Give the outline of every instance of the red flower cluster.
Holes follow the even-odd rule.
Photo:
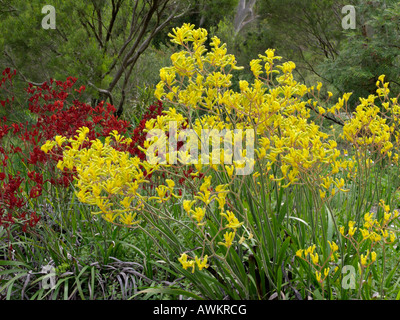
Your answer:
[[[16,71],[15,69],[12,73],[10,68],[5,68],[2,73],[2,77],[0,80],[0,87],[4,93],[6,93],[5,97],[3,99],[5,100],[0,99],[0,106],[6,107],[5,106],[5,105],[10,103],[10,99],[7,97],[6,96],[11,94],[10,90],[7,88],[7,84],[9,81],[11,88],[12,86],[12,78],[16,75]],[[11,101],[14,101],[14,97],[11,97]]]
[[[24,123],[8,123],[6,116],[0,119],[0,224],[8,228],[18,222],[24,232],[36,225],[40,219],[36,209],[27,210],[27,200],[31,199],[30,203],[40,203],[42,196],[51,185],[58,187],[69,187],[76,172],[65,169],[61,174],[56,167],[58,161],[62,159],[62,150],[58,147],[53,148],[52,153],[46,154],[40,148],[47,140],[51,140],[58,135],[70,138],[76,135],[76,130],[83,126],[89,128],[88,139],[93,140],[100,137],[107,137],[111,131],[115,130],[124,135],[131,136],[133,141],[130,145],[114,145],[116,149],[129,152],[133,156],[137,156],[144,161],[146,154],[138,148],[144,146],[147,134],[144,130],[147,121],[162,115],[163,107],[160,101],[149,107],[138,124],[134,129],[129,122],[115,117],[116,108],[108,103],[101,102],[95,107],[81,101],[73,95],[81,95],[85,90],[85,86],[72,90],[78,79],[69,76],[65,82],[53,80],[36,87],[31,84],[26,88],[29,111],[35,115],[36,120],[34,124]],[[5,100],[0,99],[0,104],[6,107],[14,101],[14,96],[9,96],[11,92],[5,84],[12,86],[12,79],[16,72],[6,68],[0,81],[0,87],[9,97]],[[176,173],[181,175],[179,182],[182,186],[185,179],[191,177],[192,168],[187,169],[176,167]],[[27,171],[23,174],[14,171],[13,166],[17,161],[22,162]],[[5,140],[12,137],[19,139],[20,143],[16,146]],[[154,187],[156,178],[148,174],[147,179],[153,179],[150,188]],[[160,174],[156,179],[165,179],[165,174]],[[184,142],[179,142],[178,149],[182,146]],[[87,143],[86,148],[91,144]]]
[[[0,175],[1,186],[0,191],[0,225],[8,229],[12,225],[18,221],[22,225],[22,229],[25,233],[28,227],[34,227],[40,219],[35,212],[32,212],[24,209],[26,202],[22,194],[21,186],[23,179],[19,175],[20,173],[14,176],[9,174],[6,182],[6,176],[3,171]]]
[[[157,117],[162,115],[163,109],[162,103],[159,100],[156,104],[149,107],[147,112],[143,115],[141,120],[135,128],[131,136],[132,138],[132,143],[128,146],[127,150],[132,156],[136,156],[142,160],[145,160],[146,156],[144,152],[137,147],[143,147],[146,140],[146,134],[148,133],[144,132],[146,122],[151,119],[156,119]]]
[[[95,139],[101,136],[108,136],[112,130],[116,130],[121,133],[125,133],[129,126],[129,122],[118,119],[114,116],[116,108],[108,103],[101,102],[95,108],[74,98],[70,104],[68,99],[72,88],[78,79],[69,76],[65,82],[51,80],[50,85],[46,83],[39,87],[33,87],[31,84],[26,90],[30,96],[28,97],[30,111],[38,115],[38,119],[35,125],[28,127],[21,124],[14,127],[14,133],[20,133],[19,138],[28,144],[29,153],[26,157],[26,163],[34,165],[50,163],[47,169],[54,174],[49,180],[51,184],[68,187],[73,178],[73,173],[65,171],[60,178],[52,178],[56,175],[55,168],[55,164],[61,159],[61,155],[46,155],[40,148],[43,143],[47,140],[53,139],[57,135],[61,135],[69,138],[75,135],[77,129],[83,126],[89,127],[90,131],[88,135],[89,140]],[[38,187],[31,193],[34,195],[40,195],[40,188]],[[80,94],[86,89],[82,85],[79,90],[75,90]]]
[[[35,124],[23,123],[7,123],[7,117],[0,118],[0,224],[8,228],[16,222],[22,222],[22,230],[26,231],[28,227],[34,227],[40,219],[35,210],[29,213],[25,208],[27,198],[33,199],[40,198],[45,187],[51,184],[56,186],[69,187],[75,173],[65,171],[60,175],[55,165],[62,157],[60,149],[60,154],[46,154],[40,149],[46,140],[52,139],[57,135],[72,137],[80,127],[85,126],[90,129],[89,139],[108,136],[111,131],[116,130],[120,133],[125,133],[130,125],[127,121],[120,120],[114,116],[116,110],[114,106],[102,102],[94,107],[80,101],[72,96],[72,89],[77,80],[73,77],[68,77],[65,82],[52,80],[36,87],[30,84],[26,91],[28,95],[27,99],[30,112],[36,115],[37,120]],[[9,96],[11,92],[6,85],[12,85],[12,78],[16,73],[7,68],[3,71],[0,83],[0,89],[4,96]],[[23,162],[28,170],[25,176],[18,172],[14,174],[5,174],[12,171],[13,161]],[[6,107],[15,100],[13,96],[3,100],[0,95],[1,106]],[[5,136],[18,138],[22,143],[18,146],[8,143],[11,139],[6,140]],[[81,86],[76,92],[80,95],[84,92],[85,87]],[[28,190],[26,195],[22,190]]]
[[[7,118],[5,117],[1,118],[0,119],[0,140],[6,135],[7,135],[10,129],[10,127],[6,124],[5,124],[7,120]],[[2,126],[2,122],[4,123]]]

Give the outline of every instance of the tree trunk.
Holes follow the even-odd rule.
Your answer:
[[[257,0],[240,0],[237,9],[234,21],[234,29],[236,34],[240,32],[240,30],[242,30],[244,26],[253,21],[257,18],[257,17],[253,9],[254,6]]]

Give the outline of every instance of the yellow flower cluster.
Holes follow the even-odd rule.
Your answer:
[[[339,230],[342,236],[351,240],[353,244],[357,244],[359,245],[363,242],[369,240],[372,242],[372,246],[381,241],[382,241],[386,244],[391,244],[395,242],[396,236],[394,232],[390,228],[390,223],[399,216],[399,212],[396,210],[390,213],[390,207],[381,199],[380,204],[384,211],[384,216],[380,222],[373,218],[373,213],[369,212],[364,215],[364,223],[362,228],[360,228],[360,232],[362,236],[362,240],[358,241],[354,237],[357,227],[355,227],[355,221],[348,221],[348,230],[346,235],[345,226],[341,226]]]
[[[158,164],[151,164],[146,161],[142,161],[137,157],[130,157],[128,153],[119,151],[113,147],[115,143],[122,144],[131,144],[131,139],[120,136],[115,130],[110,136],[106,138],[104,143],[99,140],[90,141],[90,147],[84,148],[83,144],[88,141],[87,134],[90,130],[84,126],[77,131],[78,135],[70,139],[56,137],[54,141],[47,141],[41,149],[48,153],[60,140],[60,146],[64,143],[68,143],[63,152],[63,159],[56,166],[61,170],[67,168],[71,170],[75,169],[77,174],[76,192],[77,198],[83,203],[96,206],[101,210],[93,213],[101,215],[108,222],[131,226],[138,224],[142,220],[137,218],[145,215],[145,206],[150,207],[154,203],[162,204],[174,198],[181,198],[174,193],[175,183],[172,179],[165,179],[166,184],[157,186],[153,195],[148,195],[143,192],[144,185],[148,182],[145,175],[157,172],[162,167]],[[200,229],[204,228],[206,224],[205,218],[207,209],[217,203],[221,218],[226,220],[220,231],[226,230],[223,236],[225,242],[218,242],[222,246],[230,248],[233,243],[236,231],[242,224],[233,212],[225,209],[228,184],[217,185],[212,192],[212,175],[204,177],[204,178],[192,200],[183,199],[183,208]],[[179,260],[184,268],[198,266],[199,270],[208,267],[206,255],[201,262],[195,255],[194,260],[187,260],[187,255],[183,255]],[[162,124],[161,119],[157,124]],[[172,114],[171,110],[167,114]],[[152,122],[147,125],[152,126]]]
[[[337,244],[333,242],[328,241],[330,247],[330,251],[329,255],[325,261],[320,261],[320,257],[316,251],[316,245],[309,246],[307,249],[300,249],[296,252],[296,256],[301,259],[307,262],[315,271],[315,276],[317,281],[323,285],[324,281],[329,275],[329,274],[333,275],[337,272],[338,268],[337,266],[333,269],[328,266],[327,265],[329,261],[336,261],[338,258],[338,254],[337,252],[339,248]],[[323,273],[324,277],[321,277]]]
[[[174,105],[183,113],[187,114],[188,122],[192,123],[198,134],[200,129],[224,128],[235,129],[253,128],[256,135],[257,144],[254,149],[258,159],[246,159],[251,162],[257,162],[259,169],[254,175],[258,182],[262,179],[273,180],[283,187],[298,183],[309,183],[310,177],[313,179],[312,183],[322,186],[327,171],[331,172],[328,178],[331,183],[335,181],[334,175],[347,169],[349,175],[354,173],[354,159],[343,160],[335,142],[329,135],[321,131],[319,126],[310,120],[310,110],[307,105],[314,104],[311,99],[305,100],[306,94],[315,90],[295,81],[292,73],[295,68],[294,62],[286,62],[280,65],[275,64],[282,58],[275,55],[275,50],[270,49],[249,63],[255,78],[253,84],[243,80],[239,81],[240,92],[231,89],[231,70],[238,70],[234,56],[226,54],[226,48],[216,36],[211,39],[211,52],[207,52],[204,46],[207,36],[207,31],[203,29],[194,29],[194,25],[185,24],[180,28],[174,29],[170,40],[184,49],[172,57],[172,66],[160,69],[160,81],[157,86],[156,97]],[[203,109],[210,115],[191,122],[191,117]],[[343,188],[344,183],[340,182],[337,189],[328,190],[330,197]],[[234,166],[225,166],[224,170],[231,178]],[[278,168],[281,174],[271,174],[274,165]],[[320,188],[321,199],[326,197],[326,190]],[[240,163],[234,162],[233,165],[238,169]],[[224,156],[223,152],[218,152],[222,160]],[[318,84],[317,91],[322,87]],[[347,99],[347,94],[342,102]]]
[[[361,259],[361,264],[363,267],[367,267],[371,264],[376,261],[376,252],[372,251],[371,254],[370,253],[368,249],[365,255],[361,254],[360,261]],[[370,262],[368,264],[368,259],[370,255]]]
[[[371,153],[381,155],[375,160],[380,160],[386,156],[398,165],[399,154],[393,150],[398,150],[399,142],[399,133],[398,126],[400,122],[400,107],[396,98],[390,99],[388,97],[390,90],[388,89],[389,83],[384,81],[384,75],[381,75],[376,84],[378,88],[376,91],[378,95],[369,95],[368,98],[360,98],[360,103],[349,119],[345,121],[343,132],[340,137],[352,143],[357,153],[361,157],[366,157],[365,150]],[[383,108],[378,106],[378,102],[382,104]]]
[[[365,268],[376,261],[377,253],[371,249],[378,244],[382,246],[395,243],[396,236],[391,227],[391,223],[400,216],[397,210],[390,212],[390,207],[381,199],[379,204],[383,210],[383,218],[379,221],[373,218],[373,213],[369,212],[364,215],[364,222],[362,227],[360,227],[360,231],[361,237],[354,237],[357,230],[355,226],[355,221],[349,221],[347,234],[343,225],[340,228],[340,232],[342,236],[350,240],[351,243],[358,253],[363,243],[369,240],[369,248],[366,253],[360,255],[360,260],[361,266],[365,267]]]
[[[194,273],[196,265],[200,271],[204,268],[208,268],[209,265],[207,264],[208,258],[208,257],[206,254],[203,259],[201,259],[196,256],[195,255],[195,260],[189,260],[188,262],[188,257],[186,253],[183,253],[179,259],[178,260],[182,265],[183,269],[193,268],[192,269],[192,273]]]
[[[75,169],[77,174],[76,195],[80,202],[96,206],[101,210],[91,213],[100,215],[108,222],[118,222],[125,225],[132,226],[141,221],[135,218],[143,208],[146,201],[154,198],[160,201],[164,200],[166,189],[172,194],[173,182],[168,182],[168,186],[159,186],[157,190],[159,196],[151,198],[141,195],[140,188],[146,181],[144,174],[144,168],[148,175],[158,168],[141,161],[136,157],[130,157],[128,153],[119,151],[112,147],[112,142],[117,142],[121,144],[131,144],[131,139],[120,136],[117,131],[113,131],[110,136],[106,138],[104,143],[99,140],[91,141],[91,148],[82,148],[83,143],[88,141],[87,135],[89,131],[85,126],[77,130],[78,135],[70,139],[63,137],[55,137],[55,141],[47,141],[42,150],[48,153],[58,142],[60,146],[64,143],[68,143],[63,152],[63,159],[57,164],[57,168],[71,170]]]
[[[379,221],[373,218],[373,213],[365,213],[363,227],[359,229],[361,235],[356,238],[356,233],[358,229],[355,221],[348,221],[347,233],[342,225],[339,229],[342,236],[350,241],[356,250],[362,268],[367,268],[377,260],[377,253],[371,249],[379,243],[380,245],[393,244],[396,238],[394,232],[389,230],[392,222],[399,217],[399,211],[390,212],[390,207],[381,199],[380,204],[384,211],[384,217]],[[339,261],[339,246],[334,242],[328,241],[330,249],[328,257],[324,261],[320,261],[320,257],[316,251],[316,245],[309,246],[307,249],[298,249],[295,256],[309,264],[314,270],[316,279],[323,287],[325,279],[330,275],[335,275],[338,270],[338,265],[333,268],[326,265],[330,262],[334,264]],[[370,241],[368,248],[363,254],[360,249],[365,248],[365,241]]]

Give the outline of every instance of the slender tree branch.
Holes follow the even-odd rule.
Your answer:
[[[103,89],[99,88],[92,83],[93,82],[88,81],[88,84],[98,91],[100,93],[108,97],[110,101],[111,104],[114,105],[113,100],[113,98],[111,92],[105,89]]]
[[[10,61],[13,66],[17,71],[17,73],[21,76],[24,81],[38,87],[42,86],[46,81],[44,81],[40,83],[31,81],[25,77],[25,76],[19,69],[11,55],[5,50],[4,51],[4,55],[9,58]]]
[[[112,82],[111,82],[108,88],[110,93],[118,82],[126,68],[131,64],[136,62],[138,58],[149,45],[153,37],[169,23],[172,19],[176,18],[175,14],[176,14],[180,7],[176,6],[172,14],[164,20],[164,22],[156,27],[151,31],[149,36],[143,41],[142,41],[148,28],[150,21],[154,14],[160,6],[160,1],[155,0],[152,5],[147,14],[135,41],[128,51],[125,55],[122,62],[120,67],[117,71]],[[163,13],[164,7],[163,10],[158,13],[158,18]],[[165,1],[168,2],[168,0]]]
[[[331,116],[324,114],[319,113],[316,109],[307,104],[306,107],[309,109],[314,111],[314,112],[328,120],[333,122],[341,126],[344,126],[344,123],[341,121]]]

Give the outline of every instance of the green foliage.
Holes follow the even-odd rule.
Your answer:
[[[282,0],[284,1],[272,0],[259,2],[257,13],[266,20],[267,24],[271,31],[268,37],[274,39],[274,47],[286,59],[295,62],[298,67],[297,73],[306,84],[315,83],[308,76],[316,74],[321,82],[321,76],[316,68],[325,58],[334,60],[338,53],[339,45],[343,37],[342,35],[341,18],[342,18],[341,9],[348,2],[330,0],[316,1],[308,0],[304,1]]]
[[[210,33],[220,38],[227,46],[232,53],[237,57],[238,65],[245,67],[246,70],[249,76],[246,80],[251,78],[250,74],[251,74],[248,62],[252,60],[255,57],[254,52],[261,52],[265,51],[265,48],[274,48],[277,44],[274,37],[272,36],[273,30],[267,22],[267,20],[262,20],[256,21],[245,28],[239,33],[235,33],[232,19],[228,18],[225,18],[219,22],[218,26],[211,29]]]
[[[108,224],[103,220],[91,215],[90,208],[85,208],[74,201],[74,197],[67,199],[59,199],[53,194],[50,203],[43,206],[42,221],[35,233],[12,233],[11,243],[0,241],[0,252],[6,251],[10,243],[14,250],[12,260],[2,257],[0,261],[0,295],[8,299],[93,300],[128,299],[149,286],[156,286],[169,277],[171,271],[167,268],[159,268],[156,262],[157,256],[153,254],[156,250],[155,243],[138,230],[123,229]],[[42,283],[50,283],[48,276],[41,271],[46,266],[55,267],[56,277],[54,289],[42,287]],[[3,231],[0,226],[0,236]]]
[[[339,53],[336,59],[327,59],[321,66],[321,73],[341,91],[354,92],[349,102],[354,106],[358,104],[359,97],[365,97],[375,92],[375,84],[380,74],[385,74],[387,78],[391,83],[391,89],[395,94],[400,92],[400,84],[398,80],[400,71],[399,49],[400,35],[399,23],[400,19],[400,5],[398,1],[374,2],[369,2],[359,1],[356,6],[357,20],[357,28],[354,30],[346,30],[343,32],[345,39],[341,44]]]
[[[0,59],[1,64],[17,69],[21,78],[27,82],[41,83],[50,79],[63,79],[67,75],[78,77],[80,82],[89,88],[84,95],[88,100],[92,98],[103,100],[113,95],[113,102],[117,107],[129,99],[130,88],[136,79],[133,68],[141,55],[150,44],[153,37],[165,27],[179,14],[184,6],[184,1],[173,1],[168,0],[154,1],[91,1],[90,2],[53,0],[45,4],[54,6],[56,13],[56,29],[43,29],[40,24],[45,15],[41,13],[43,2],[36,0],[31,1],[13,0],[9,5],[10,9],[1,11],[0,29],[4,30],[0,44],[0,51],[5,53],[5,58]],[[159,68],[157,63],[150,68],[154,71]],[[142,72],[136,70],[138,75]],[[104,90],[108,91],[106,96]]]

